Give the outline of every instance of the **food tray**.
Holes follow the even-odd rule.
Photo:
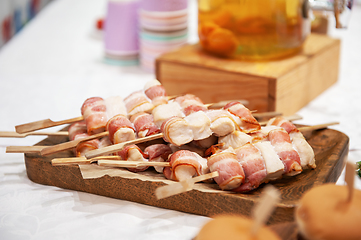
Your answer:
[[[95,194],[139,203],[169,209],[210,217],[222,213],[238,213],[243,215],[250,216],[252,207],[259,197],[265,185],[261,185],[258,189],[248,193],[233,193],[219,190],[216,184],[197,183],[197,188],[190,191],[163,199],[157,200],[154,193],[157,188],[166,184],[163,176],[150,169],[143,173],[133,173],[139,175],[146,174],[148,179],[154,177],[153,181],[124,177],[111,177],[107,175],[99,178],[84,179],[78,165],[52,166],[51,162],[52,158],[72,157],[74,153],[70,150],[42,157],[39,153],[29,153],[25,154],[26,171],[29,179],[36,183]],[[312,132],[307,138],[315,153],[317,168],[305,170],[299,175],[285,178],[269,183],[281,191],[281,200],[269,220],[268,224],[287,222],[293,222],[295,206],[304,192],[312,187],[328,182],[336,182],[342,170],[348,153],[349,139],[346,135],[338,131],[330,129],[325,129]],[[67,141],[67,137],[59,136],[51,136],[35,145],[48,146]]]

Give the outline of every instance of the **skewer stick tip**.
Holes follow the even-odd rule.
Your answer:
[[[356,165],[353,163],[349,161],[346,161],[345,174],[345,181],[347,185],[348,189],[348,195],[347,202],[351,202],[353,196],[354,188],[354,181],[356,170]]]
[[[252,235],[256,235],[262,225],[266,223],[269,217],[273,211],[280,199],[280,194],[278,190],[274,187],[270,185],[266,187],[265,188],[260,198],[260,200],[253,210],[253,214],[252,212],[254,222],[253,226],[251,229],[251,233]]]
[[[178,182],[160,187],[159,187],[155,190],[155,194],[158,201],[159,200],[165,198],[182,193],[192,190],[195,183],[198,182],[204,181],[209,179],[217,177],[219,175],[218,172],[213,172],[206,174],[202,175],[189,179]]]

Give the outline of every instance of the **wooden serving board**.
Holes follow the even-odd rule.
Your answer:
[[[259,197],[265,185],[260,186],[257,190],[243,194],[220,191],[216,184],[197,183],[197,189],[161,200],[157,200],[154,193],[157,187],[165,185],[163,176],[150,169],[143,173],[138,173],[163,180],[147,181],[124,177],[114,177],[106,176],[90,179],[83,179],[79,166],[51,166],[51,159],[58,157],[73,157],[71,150],[46,156],[35,153],[25,154],[25,161],[28,178],[36,183],[95,194],[149,205],[189,213],[211,217],[217,214],[226,213],[235,213],[250,216],[252,207]],[[288,177],[269,183],[281,191],[281,200],[267,224],[273,224],[285,222],[293,222],[295,206],[304,192],[313,187],[328,182],[336,182],[342,170],[348,153],[349,139],[345,134],[335,130],[327,129],[312,132],[307,138],[315,153],[317,168],[313,170],[306,170],[302,173],[293,177]],[[51,136],[35,145],[52,145],[67,141],[67,137],[59,136]],[[216,192],[201,191],[202,189],[210,189]]]

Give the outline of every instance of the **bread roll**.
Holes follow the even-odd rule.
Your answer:
[[[253,221],[251,219],[236,215],[219,215],[214,218],[204,225],[194,240],[219,240],[223,239],[232,240],[240,240],[238,239],[246,240],[250,239],[255,240],[265,239],[270,240],[279,240],[280,238],[271,230],[268,227],[264,226],[260,228],[255,236],[251,236],[251,230],[253,225]]]
[[[331,184],[326,184],[313,188],[303,195],[295,212],[295,218],[301,234],[308,239],[326,240],[341,239],[345,240],[352,239],[361,239],[361,232],[359,228],[361,223],[361,191],[354,189],[352,201],[347,202],[348,194],[348,190],[347,186],[342,186]]]

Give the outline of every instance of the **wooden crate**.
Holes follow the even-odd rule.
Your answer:
[[[303,51],[296,55],[282,60],[262,62],[250,62],[214,57],[202,51],[199,45],[187,45],[181,48],[158,57],[156,61],[156,77],[165,87],[169,95],[191,93],[197,95],[206,103],[236,99],[244,99],[249,101],[249,108],[260,112],[271,111],[279,111],[286,115],[292,114],[296,112],[337,81],[339,68],[340,40],[331,38],[325,35],[317,34],[311,34],[305,42]]]

